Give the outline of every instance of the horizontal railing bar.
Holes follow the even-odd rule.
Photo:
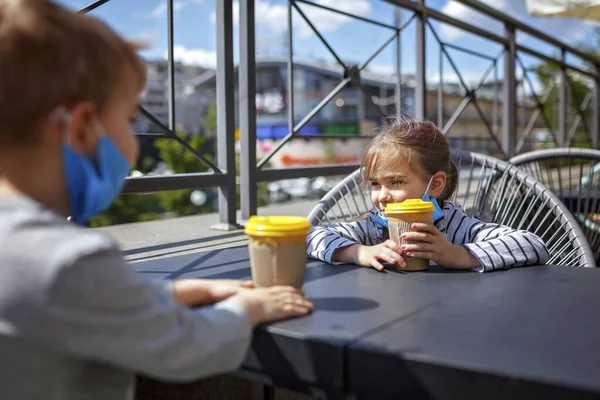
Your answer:
[[[457,0],[460,2],[481,12],[499,20],[501,22],[511,25],[520,30],[558,47],[566,51],[600,67],[599,63],[584,53],[555,39],[553,39],[544,33],[517,21],[498,11],[478,1],[472,0]],[[417,2],[409,0],[385,0],[385,1],[410,10],[416,13],[425,14],[429,17],[498,43],[506,45],[509,44],[507,39],[480,28],[444,14],[438,11],[429,8]],[[556,62],[560,61],[542,55],[534,50],[521,45],[517,45],[520,50],[550,61]],[[592,73],[584,71],[572,66],[565,64],[564,66],[578,71],[592,77],[600,78],[600,77]]]
[[[366,22],[382,27],[395,30],[399,29],[397,27],[380,22],[367,18],[359,16],[355,14],[348,13],[344,11],[326,6],[309,1],[305,0],[293,0],[293,1],[309,5],[314,7],[319,8],[335,13]]]
[[[387,2],[410,10],[416,13],[425,14],[434,19],[464,30],[471,33],[475,34],[504,45],[508,45],[508,40],[501,36],[492,33],[483,29],[454,18],[435,10],[428,8],[425,6],[411,0],[384,0]]]
[[[497,59],[493,57],[473,50],[469,49],[456,45],[446,42],[440,42],[440,44],[446,47],[454,49],[469,54],[483,58],[484,58],[490,61],[496,61]]]
[[[289,140],[304,139],[302,138],[311,139],[339,139],[337,138],[346,139],[372,139],[372,136],[367,136],[352,134],[338,134],[334,135],[314,134],[296,134]]]
[[[136,133],[135,136],[142,140],[146,140],[165,139],[172,139],[170,136],[163,133]]]
[[[532,56],[540,58],[544,60],[555,64],[566,69],[570,69],[592,78],[600,78],[600,76],[589,71],[586,71],[557,59],[539,52],[537,51],[521,45],[516,46],[517,51],[520,51],[528,54]]]
[[[358,169],[358,164],[349,164],[347,165],[326,165],[315,167],[303,167],[279,169],[270,168],[257,171],[257,182],[266,182],[287,179],[293,179],[307,177],[309,178],[322,176],[347,175]]]
[[[83,13],[84,14],[94,10],[95,9],[110,1],[111,0],[98,0],[89,5],[84,7],[76,12],[81,13]]]
[[[178,190],[223,186],[227,184],[227,178],[226,174],[220,173],[202,172],[204,173],[191,173],[168,175],[145,176],[126,178],[123,193],[129,194],[157,192],[161,191]]]
[[[457,0],[473,9],[507,24],[512,26],[521,31],[569,52],[570,53],[590,62],[597,63],[592,60],[589,55],[554,38],[533,27],[527,25],[511,17],[506,14],[491,7],[479,1],[473,0]]]

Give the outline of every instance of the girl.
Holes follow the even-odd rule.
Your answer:
[[[374,207],[362,220],[314,227],[308,235],[308,256],[330,263],[353,263],[383,271],[383,263],[397,264],[401,267],[407,266],[404,256],[429,259],[444,267],[458,269],[473,269],[481,272],[518,266],[544,264],[550,257],[543,240],[531,233],[492,223],[485,223],[467,216],[460,206],[448,201],[458,186],[458,171],[451,158],[447,140],[433,123],[406,119],[399,117],[381,131],[367,146],[362,162],[363,180],[369,183]],[[414,223],[411,231],[403,235],[403,239],[420,242],[401,246],[388,239],[387,218],[384,213],[387,203],[400,202],[412,198],[421,198],[432,201],[435,208],[433,225]]]

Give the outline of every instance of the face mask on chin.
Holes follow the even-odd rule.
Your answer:
[[[83,155],[73,150],[68,142],[63,143],[63,155],[64,171],[69,201],[70,219],[77,223],[85,223],[108,208],[121,192],[124,183],[124,179],[132,168],[122,153],[106,133],[99,123],[95,123],[95,128],[99,138],[97,143],[93,162]],[[63,120],[66,124],[65,133],[66,138],[71,120],[71,115],[67,110],[60,108],[54,112],[55,117]]]

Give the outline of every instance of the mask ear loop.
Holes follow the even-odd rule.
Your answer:
[[[428,198],[428,195],[427,194],[430,188],[432,182],[433,176],[433,174],[430,179],[423,195],[423,196],[427,196]]]
[[[63,127],[66,144],[70,146],[70,139],[68,133],[68,127],[71,121],[71,116],[68,110],[61,106],[53,110],[50,115],[50,119],[56,121],[61,121],[65,126]]]
[[[107,136],[107,134],[102,125],[98,120],[94,120],[96,121],[93,121],[93,128],[96,133],[98,136],[98,138],[102,138]]]
[[[53,120],[60,121],[66,125],[64,128],[66,131],[71,119],[70,113],[63,107],[57,107],[50,115],[50,119]],[[70,140],[69,136],[67,132],[65,132],[65,140],[67,145],[70,146]],[[68,222],[73,222],[71,216],[68,216],[67,219]]]

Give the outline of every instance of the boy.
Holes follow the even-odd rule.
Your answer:
[[[137,110],[137,98],[145,83],[145,68],[132,46],[97,19],[69,11],[47,0],[0,0],[0,99],[0,224],[0,399],[132,399],[134,372],[161,379],[188,380],[233,370],[242,363],[251,340],[251,328],[262,322],[307,314],[313,307],[297,290],[287,287],[252,289],[252,284],[233,281],[182,280],[171,283],[145,281],[123,262],[118,246],[106,236],[67,221],[84,222],[107,207],[119,193],[123,180],[138,156],[138,145],[129,125]],[[193,305],[213,305],[191,309]]]

